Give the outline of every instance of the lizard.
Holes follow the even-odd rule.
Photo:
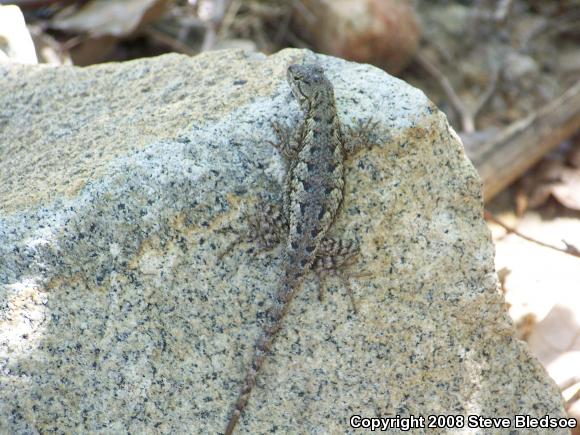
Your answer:
[[[347,150],[337,111],[333,86],[320,66],[313,64],[292,64],[287,69],[287,82],[304,115],[303,121],[298,131],[298,140],[291,141],[287,129],[284,133],[278,126],[274,126],[280,140],[277,148],[289,162],[287,173],[284,207],[282,219],[286,228],[286,243],[283,256],[283,273],[278,286],[273,306],[267,314],[265,327],[256,341],[250,367],[247,371],[243,385],[227,424],[225,435],[232,435],[238,421],[247,405],[259,372],[280,330],[293,298],[297,292],[305,275],[310,271],[327,271],[352,260],[358,253],[358,248],[354,242],[344,242],[326,237],[341,207],[344,195],[345,171],[344,163]],[[270,231],[275,224],[276,213],[268,213],[263,228],[257,228],[258,233],[262,230]],[[369,122],[362,130],[371,127]]]

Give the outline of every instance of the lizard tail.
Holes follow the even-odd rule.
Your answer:
[[[225,431],[225,435],[232,435],[235,427],[238,421],[241,414],[239,410],[237,408],[232,414],[229,421],[228,425]]]
[[[257,376],[264,363],[267,355],[273,344],[276,337],[282,326],[282,321],[289,307],[289,303],[292,298],[294,291],[294,286],[284,283],[278,295],[276,303],[269,313],[269,325],[260,336],[256,343],[251,366],[245,379],[243,388],[239,396],[226,428],[225,435],[232,435],[237,423],[249,400],[251,392],[256,383]]]

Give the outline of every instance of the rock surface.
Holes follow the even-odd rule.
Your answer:
[[[269,306],[280,272],[281,248],[259,253],[251,243],[241,244],[220,261],[218,256],[238,234],[247,231],[247,217],[259,197],[279,201],[284,163],[268,141],[274,140],[271,120],[295,125],[301,117],[284,78],[288,63],[318,60],[334,83],[342,121],[348,126],[370,117],[379,122],[376,146],[349,159],[344,207],[331,235],[359,240],[363,252],[350,280],[360,312],[353,314],[344,282],[331,277],[324,302],[318,302],[316,279],[307,279],[292,307],[239,426],[242,433],[342,433],[350,431],[349,416],[427,416],[431,414],[477,414],[489,417],[565,415],[557,388],[522,343],[516,340],[496,286],[492,245],[483,219],[480,181],[443,115],[417,90],[375,68],[290,49],[271,57],[230,51],[209,53],[193,58],[175,55],[82,69],[1,65],[0,77],[0,432],[5,433],[214,433],[222,431],[240,387],[259,328],[258,320]],[[493,431],[469,429],[470,433],[489,433]]]

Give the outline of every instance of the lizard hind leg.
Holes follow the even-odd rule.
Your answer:
[[[273,248],[283,240],[287,231],[287,222],[281,207],[275,204],[259,201],[256,207],[255,213],[247,217],[248,223],[248,229],[245,235],[238,234],[234,241],[229,244],[218,256],[219,261],[237,246],[243,243],[252,242],[256,242],[259,249],[267,251]]]
[[[351,300],[354,313],[359,313],[352,289],[348,281],[348,275],[343,274],[342,269],[354,263],[361,252],[356,242],[348,240],[340,240],[329,238],[322,241],[314,263],[313,268],[319,279],[320,284],[319,289],[319,299],[323,300],[325,289],[325,285],[326,277],[331,274],[338,275],[345,284]]]
[[[248,220],[251,234],[257,242],[259,247],[264,250],[270,250],[280,243],[286,237],[288,224],[287,220],[281,206],[277,204],[260,202],[258,205],[258,213]]]

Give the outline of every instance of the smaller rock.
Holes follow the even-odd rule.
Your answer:
[[[408,2],[397,0],[340,0],[331,2],[319,0],[301,0],[309,14],[297,9],[295,13],[293,29],[315,46],[318,51],[362,63],[369,63],[380,66],[392,73],[396,73],[404,68],[411,60],[417,49],[420,36],[420,29],[417,17]]]

